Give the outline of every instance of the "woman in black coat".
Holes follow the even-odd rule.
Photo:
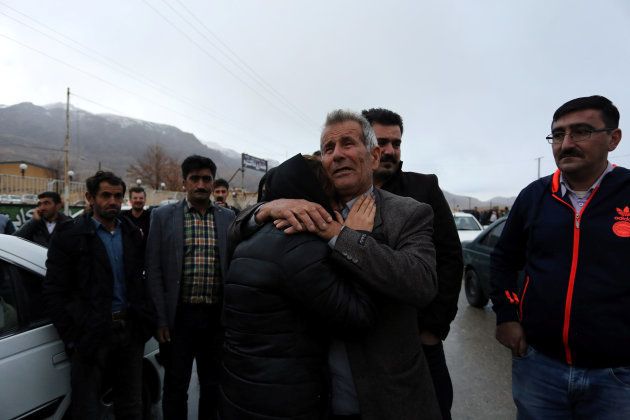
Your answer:
[[[328,258],[331,250],[326,241],[308,233],[288,235],[275,227],[273,223],[267,223],[255,234],[237,246],[225,281],[223,322],[225,329],[223,364],[224,375],[221,386],[222,409],[221,418],[225,420],[268,419],[320,419],[326,417],[329,399],[328,394],[327,355],[331,336],[337,334],[346,340],[372,326],[376,316],[375,306],[366,292],[356,284],[344,280],[342,270],[332,265]],[[275,168],[267,179],[265,199],[300,198],[319,203],[332,213],[331,198],[324,191],[332,191],[319,161],[297,155]]]

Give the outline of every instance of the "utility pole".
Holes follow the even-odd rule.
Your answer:
[[[537,168],[538,166],[537,175],[537,179],[540,179],[541,177],[540,172],[540,168],[541,160],[543,157],[541,156],[536,158],[537,162]]]
[[[68,86],[67,91],[67,96],[66,119],[66,134],[64,144],[64,213],[69,216],[69,177],[68,173],[69,169],[69,155],[70,133],[70,114],[69,110],[70,100],[70,89]]]

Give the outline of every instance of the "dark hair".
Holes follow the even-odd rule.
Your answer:
[[[303,155],[303,158],[310,170],[312,171],[327,197],[333,197],[335,194],[335,190],[334,185],[324,169],[320,159],[318,157],[311,155]]]
[[[124,195],[126,189],[126,185],[122,179],[113,173],[108,171],[97,171],[93,176],[89,177],[86,181],[86,187],[89,194],[94,198],[98,193],[99,189],[102,182],[106,182],[111,185],[118,186],[122,186]]]
[[[146,198],[146,192],[144,188],[139,186],[134,186],[129,189],[129,197],[131,200],[132,194],[133,193],[143,193]]]
[[[46,191],[41,193],[36,197],[39,199],[49,198],[56,204],[57,204],[61,203],[61,199],[60,195],[56,192],[52,191]]]
[[[401,131],[401,135],[403,132],[403,122],[401,116],[393,111],[382,108],[370,108],[372,109],[362,111],[362,115],[373,125],[375,123],[388,126],[389,125],[398,125]]]
[[[304,156],[298,154],[287,160],[267,173],[267,177],[265,185],[266,190],[262,195],[263,201],[272,201],[279,198],[298,199],[302,199],[319,204],[332,214],[331,200],[334,189],[330,180],[326,175],[320,160],[310,156]]]
[[[215,179],[213,183],[213,190],[219,187],[224,187],[227,189],[229,189],[229,184],[225,179],[219,178],[217,179]]]
[[[216,165],[210,158],[198,155],[190,155],[182,162],[181,167],[183,179],[185,180],[190,172],[203,169],[210,169],[210,170],[214,179],[216,172]]]
[[[618,128],[620,116],[619,112],[615,105],[608,99],[602,96],[595,95],[593,96],[576,98],[567,102],[558,108],[553,115],[552,124],[562,117],[570,113],[590,109],[599,110],[606,128]]]
[[[265,198],[267,189],[266,182],[269,176],[275,169],[276,168],[270,168],[261,178],[259,181],[257,198],[257,202],[265,201]]]

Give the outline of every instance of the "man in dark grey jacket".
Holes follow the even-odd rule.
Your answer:
[[[380,299],[376,324],[366,335],[356,342],[334,341],[329,354],[329,369],[332,381],[332,418],[371,420],[413,420],[441,418],[429,370],[423,353],[418,330],[417,308],[425,307],[432,301],[437,291],[434,248],[432,242],[433,213],[430,206],[374,188],[372,182],[373,171],[378,167],[380,153],[374,132],[368,121],[359,114],[340,110],[329,113],[321,138],[322,164],[331,180],[344,209],[363,204],[366,196],[373,196],[376,209],[372,234],[356,231],[344,226],[331,236],[325,226],[333,220],[321,206],[302,200],[275,200],[240,214],[238,220],[247,221],[254,212],[254,220],[258,223],[271,219],[285,219],[278,226],[289,224],[288,232],[309,230],[328,240],[332,251],[332,260],[353,274],[352,279],[374,292]],[[235,235],[242,233],[237,230],[245,224],[235,224]]]
[[[52,191],[47,191],[39,194],[37,207],[33,210],[31,219],[22,225],[18,231],[13,234],[36,243],[47,248],[50,242],[53,233],[57,225],[62,222],[70,218],[62,213],[61,214],[62,203],[60,195]]]
[[[231,210],[211,204],[210,198],[216,167],[213,161],[206,157],[194,155],[186,158],[182,164],[183,185],[188,195],[183,201],[155,209],[152,213],[146,253],[147,283],[157,315],[157,330],[156,334],[165,363],[165,376],[163,398],[163,413],[165,419],[185,420],[187,416],[188,389],[194,359],[197,363],[197,372],[200,384],[199,419],[215,419],[218,414],[218,388],[220,371],[219,360],[223,335],[220,322],[224,278],[227,273],[227,228],[234,218],[234,214]]]

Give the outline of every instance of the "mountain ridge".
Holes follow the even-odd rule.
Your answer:
[[[71,140],[70,165],[81,180],[93,174],[98,167],[111,170],[127,179],[127,168],[144,154],[150,145],[159,144],[177,163],[190,154],[208,155],[218,166],[217,176],[227,179],[236,174],[241,165],[240,153],[211,141],[203,142],[193,134],[170,125],[108,113],[96,114],[71,106]],[[53,103],[40,106],[27,101],[13,105],[0,105],[0,153],[4,161],[28,160],[46,166],[57,167],[63,160],[62,148],[65,136],[65,103]],[[496,197],[485,201],[444,191],[444,195],[452,209],[482,208],[493,206],[511,206],[516,197]],[[256,191],[263,172],[246,170],[243,179],[243,186],[250,191]],[[240,176],[236,176],[230,185],[240,186]],[[276,166],[278,162],[270,160],[270,167]]]
[[[127,168],[144,154],[150,145],[159,144],[166,153],[178,162],[191,154],[198,154],[211,157],[218,167],[217,176],[228,179],[241,167],[240,153],[232,150],[224,151],[205,144],[192,133],[185,132],[174,126],[112,114],[94,114],[76,107],[71,107],[70,135],[71,139],[70,154],[71,167],[82,180],[91,174],[99,167],[111,170],[126,179]],[[65,105],[60,103],[49,104],[42,106],[27,102],[0,107],[0,150],[4,160],[26,159],[40,162],[44,167],[63,158],[62,150],[65,136]],[[243,179],[244,187],[249,190],[256,190],[262,173],[246,169]],[[240,187],[240,175],[232,184]],[[275,166],[278,162],[270,162],[270,166]]]

